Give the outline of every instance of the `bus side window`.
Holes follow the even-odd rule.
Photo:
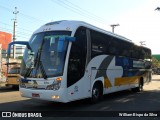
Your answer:
[[[92,51],[91,52],[91,57],[94,58],[94,57],[100,55],[109,53],[108,52],[108,48],[109,44],[108,41],[110,38],[110,36],[104,34],[93,30],[89,31],[91,32],[91,43],[92,41],[91,45],[92,49],[91,47]]]
[[[118,41],[120,41],[116,38],[114,38],[110,37],[109,42],[109,46],[108,47],[109,49],[108,54],[113,55],[119,55],[120,51],[120,45]]]
[[[120,55],[123,56],[127,57],[131,57],[133,51],[132,50],[133,44],[125,41],[121,41],[120,46],[121,44],[121,51]]]
[[[138,46],[136,45],[133,46],[132,58],[139,59],[140,59],[140,54],[141,56],[140,51],[140,50]]]
[[[68,67],[67,82],[67,87],[68,87],[72,85],[82,78],[83,76],[84,75],[86,62],[87,44],[86,29],[82,27],[78,28],[78,29],[75,34],[76,40],[75,42],[72,42],[72,44],[70,52]]]

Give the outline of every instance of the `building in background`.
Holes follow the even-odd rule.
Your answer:
[[[0,31],[0,81],[5,81],[7,76],[7,65],[6,67],[7,53],[8,45],[12,40],[12,34],[10,33]],[[15,58],[17,59],[12,59],[14,58],[9,59],[9,62],[15,62],[20,63],[21,60],[16,58],[22,58],[25,48],[25,46],[21,46],[17,45],[15,48]],[[11,56],[13,56],[13,47],[11,51]]]
[[[10,33],[8,33],[0,31],[0,38],[1,50],[2,58],[6,58],[6,53],[8,46],[8,45],[12,40],[12,34]]]
[[[0,44],[2,44],[2,50],[7,50],[8,46],[8,45],[12,40],[12,34],[10,33],[8,33],[0,31]]]
[[[8,45],[12,40],[12,34],[10,33],[8,33],[0,31],[0,41],[2,52],[1,50],[2,58],[6,58],[7,56],[7,51]],[[23,51],[24,53],[25,46],[16,46],[16,48],[15,57],[18,58],[19,56],[23,56]],[[13,50],[11,50],[11,56],[13,56]]]
[[[25,49],[25,46],[16,46],[15,49],[15,58],[17,58],[22,57]],[[2,58],[6,58],[7,56],[7,50],[2,50]],[[13,55],[13,48],[11,48],[11,58]]]
[[[6,53],[8,46],[8,45],[12,40],[12,34],[10,33],[5,32],[1,31],[0,32],[0,81],[5,81],[6,75],[6,71],[7,73],[6,68],[6,64],[5,66],[6,60]]]
[[[15,55],[16,58],[22,57],[25,49],[27,47],[25,46],[16,46],[16,50]],[[12,50],[11,52],[13,53]]]

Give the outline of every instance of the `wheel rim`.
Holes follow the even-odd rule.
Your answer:
[[[95,88],[93,90],[93,97],[94,99],[98,99],[99,97],[99,89]]]
[[[143,85],[141,83],[139,86],[139,90],[142,91],[143,89]]]

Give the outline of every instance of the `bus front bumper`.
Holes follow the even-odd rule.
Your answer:
[[[20,88],[20,93],[22,97],[26,97],[31,98],[44,100],[58,102],[67,103],[68,101],[67,99],[66,92],[63,88],[59,88],[61,89],[55,91],[51,90],[40,90],[30,89]]]

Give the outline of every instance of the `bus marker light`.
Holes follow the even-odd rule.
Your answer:
[[[57,95],[53,95],[52,98],[53,99],[59,99],[61,97]]]
[[[56,78],[57,81],[61,81],[62,79],[63,78],[60,77]]]

